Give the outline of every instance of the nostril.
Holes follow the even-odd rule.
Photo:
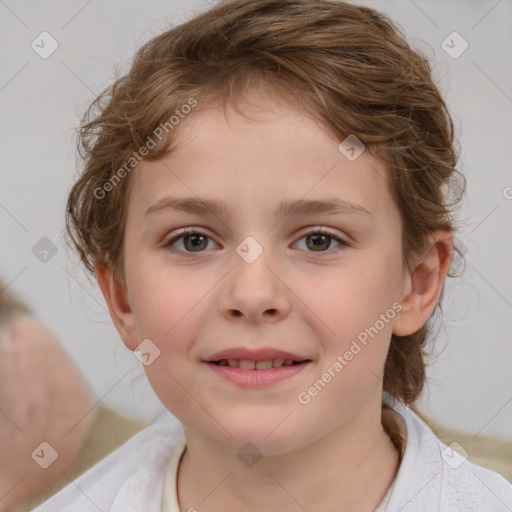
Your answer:
[[[231,313],[234,317],[238,317],[243,316],[243,313],[241,311],[234,309],[230,311],[232,312]],[[267,309],[269,310],[265,310],[264,314],[274,316],[276,316],[277,312],[277,310],[275,309]]]

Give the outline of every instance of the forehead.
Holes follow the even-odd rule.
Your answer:
[[[285,199],[317,199],[336,196],[369,209],[374,215],[397,220],[397,212],[388,189],[386,168],[365,149],[356,159],[349,159],[355,154],[346,151],[346,145],[339,147],[341,141],[318,121],[310,118],[281,101],[257,99],[246,103],[241,113],[228,105],[225,109],[214,105],[193,112],[180,122],[177,149],[159,161],[142,161],[133,172],[129,210],[140,219],[150,206],[167,196],[193,196],[220,199],[236,212],[249,211],[254,214],[264,209],[270,212],[274,205]]]

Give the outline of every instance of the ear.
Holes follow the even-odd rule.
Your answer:
[[[415,262],[413,270],[407,272],[404,278],[401,301],[402,309],[397,316],[392,331],[396,336],[404,336],[412,334],[420,329],[427,321],[438,303],[451,262],[453,250],[453,237],[451,232],[437,231],[428,239],[430,248],[426,254],[419,255]]]
[[[127,347],[131,350],[135,350],[138,346],[134,317],[128,298],[127,288],[116,281],[110,268],[104,262],[95,261],[95,271],[97,280],[106,302],[113,322],[120,336]]]

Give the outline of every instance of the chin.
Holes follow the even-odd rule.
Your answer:
[[[235,422],[230,422],[226,419],[221,423],[231,435],[227,434],[223,429],[220,433],[222,437],[221,443],[228,449],[237,452],[244,446],[249,443],[255,446],[265,455],[278,455],[286,453],[295,449],[297,442],[297,427],[289,417],[283,421],[287,414],[282,414],[278,415],[270,414],[266,417],[262,414],[255,414],[252,417],[246,414],[244,418],[240,418]]]

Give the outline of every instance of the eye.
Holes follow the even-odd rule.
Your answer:
[[[212,239],[200,231],[191,228],[183,230],[167,241],[164,246],[174,252],[191,253],[197,253],[202,252],[208,248],[208,241]],[[306,246],[305,250],[309,252],[333,252],[327,250],[331,248],[333,239],[338,245],[334,250],[344,247],[350,247],[349,243],[330,232],[321,228],[317,228],[303,235],[300,240],[306,239]],[[181,248],[174,247],[178,242],[181,242]]]
[[[338,244],[337,249],[341,246],[349,248],[350,244],[344,240],[324,229],[318,228],[305,234],[300,240],[306,239],[306,250],[310,252],[328,252],[328,250],[331,246],[333,239]]]
[[[201,252],[207,247],[209,238],[208,236],[194,229],[188,229],[180,231],[180,233],[170,239],[165,243],[165,247],[170,249],[171,251],[188,253],[197,252]],[[177,249],[173,247],[177,241],[182,242],[182,246],[185,249]]]

